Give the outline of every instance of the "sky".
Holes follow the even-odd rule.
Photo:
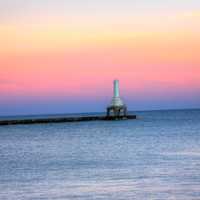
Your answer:
[[[120,93],[129,110],[179,109],[186,108],[200,108],[200,0],[169,0],[165,1],[155,0],[53,0],[0,0],[0,115],[14,115],[60,113],[101,112],[109,105],[112,97],[112,81],[117,78],[120,82]]]

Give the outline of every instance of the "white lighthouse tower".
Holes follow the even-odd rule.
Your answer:
[[[113,85],[113,97],[111,103],[107,108],[107,117],[108,117],[112,116],[117,118],[120,117],[126,117],[127,113],[127,110],[126,105],[125,105],[120,97],[119,88],[119,80],[114,80]]]

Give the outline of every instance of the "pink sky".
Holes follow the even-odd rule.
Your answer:
[[[35,102],[38,100],[48,101],[56,108],[59,99],[63,99],[70,107],[69,111],[72,112],[71,106],[79,105],[80,111],[86,108],[90,111],[100,110],[98,104],[101,100],[106,107],[106,101],[109,101],[112,95],[112,81],[116,78],[120,80],[120,84],[121,92],[125,99],[129,102],[131,109],[148,109],[145,105],[150,105],[149,109],[153,108],[165,108],[165,102],[168,107],[174,108],[173,101],[178,102],[185,107],[194,107],[199,106],[200,94],[200,58],[199,54],[200,50],[200,12],[192,10],[184,11],[157,13],[149,12],[144,14],[126,15],[121,13],[117,18],[111,17],[107,20],[103,17],[96,16],[92,19],[84,15],[82,20],[79,15],[71,21],[66,17],[53,14],[49,16],[40,16],[41,20],[36,17],[34,20],[23,18],[17,21],[11,20],[4,20],[0,26],[0,94],[1,98],[0,103],[4,108],[2,114],[20,114],[20,109],[16,109],[16,107],[23,108],[21,113],[30,113],[29,108],[22,107],[25,101]],[[155,106],[149,99],[160,99],[160,105]],[[5,105],[8,107],[15,105],[15,111],[9,110],[7,113]],[[81,99],[88,100],[87,106],[81,106]],[[96,100],[96,110],[94,105],[90,110],[90,101],[95,105]],[[66,105],[64,112],[69,112]],[[76,98],[76,103],[70,102]],[[140,104],[135,100],[144,102]],[[154,104],[158,104],[157,100]],[[47,108],[44,112],[48,112]]]

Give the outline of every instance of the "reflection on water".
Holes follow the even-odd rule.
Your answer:
[[[144,200],[148,199],[163,200],[169,199],[180,200],[199,200],[200,194],[200,122],[200,110],[186,110],[184,111],[167,111],[139,112],[140,120],[135,120],[102,122],[88,122],[55,124],[37,125],[24,125],[0,127],[0,199],[10,200],[45,199],[109,199],[113,200],[134,199]]]

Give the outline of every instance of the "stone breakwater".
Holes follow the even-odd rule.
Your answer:
[[[0,121],[0,125],[9,125],[26,124],[31,124],[48,123],[56,123],[73,122],[91,121],[104,120],[123,120],[132,119],[136,119],[136,115],[129,115],[125,116],[116,116],[118,117],[112,116],[84,116],[70,117],[54,118],[50,118],[32,119],[24,119],[8,120],[4,120]]]

